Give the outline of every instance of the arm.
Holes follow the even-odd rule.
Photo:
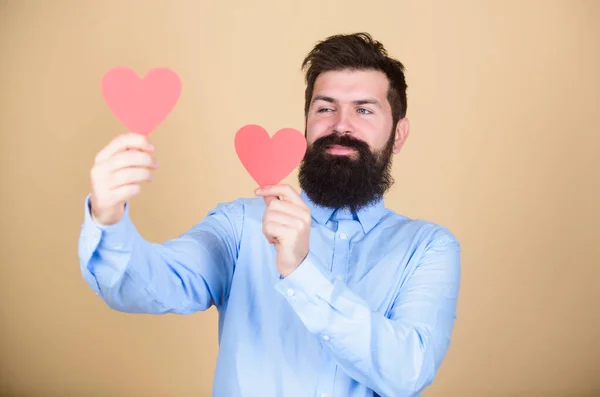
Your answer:
[[[126,203],[124,216],[118,223],[108,226],[98,226],[90,215],[90,195],[85,200],[84,220],[79,239],[79,251],[80,267],[84,280],[109,307],[123,312],[156,314],[169,313],[185,314],[208,309],[214,304],[220,306],[226,302],[237,256],[243,210],[242,204],[237,201],[221,204],[209,212],[207,217],[180,236],[160,244],[147,241],[140,235],[129,217],[129,207]]]
[[[401,397],[415,396],[431,383],[448,349],[455,316],[460,278],[460,268],[459,245],[450,233],[439,234],[428,246],[420,262],[396,297],[389,318],[380,313],[372,312],[366,302],[341,282],[331,283],[331,278],[323,266],[317,266],[316,258],[311,252],[303,263],[287,277],[278,281],[276,287],[289,302],[309,331],[321,337],[343,370],[354,379],[381,395]],[[292,296],[287,295],[288,287],[296,291]]]

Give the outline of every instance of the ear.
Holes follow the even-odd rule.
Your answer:
[[[407,138],[410,132],[410,123],[407,118],[403,118],[398,121],[396,128],[394,144],[393,149],[393,153],[395,154],[399,153]]]

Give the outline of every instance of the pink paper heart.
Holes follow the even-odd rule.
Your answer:
[[[109,70],[103,77],[101,84],[102,95],[108,107],[117,118],[129,131],[139,133],[147,136],[163,122],[175,106],[179,99],[181,91],[181,80],[175,72],[167,68],[155,68],[148,71],[144,78],[140,78],[132,69],[125,67],[116,67]]]
[[[292,128],[279,129],[271,138],[265,129],[257,125],[246,125],[237,132],[235,138],[235,149],[242,164],[259,186],[265,186],[278,184],[298,166],[303,158],[307,147],[307,143],[302,133]]]

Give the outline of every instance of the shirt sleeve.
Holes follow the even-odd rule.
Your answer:
[[[401,397],[414,396],[431,384],[448,350],[456,311],[460,279],[460,246],[447,229],[441,228],[447,232],[439,233],[427,246],[420,261],[395,298],[393,306],[388,316],[371,310],[366,302],[340,281],[334,281],[324,266],[319,266],[317,257],[310,253],[302,264],[287,277],[277,281],[276,288],[288,301],[309,331],[319,336],[330,350],[340,367],[351,377],[381,395]]]
[[[85,281],[98,296],[112,309],[130,313],[162,314],[167,313],[187,314],[207,309],[214,305],[219,306],[224,305],[227,299],[238,253],[244,210],[241,201],[221,203],[209,212],[205,218],[178,237],[159,243],[150,242],[142,237],[130,219],[129,204],[126,204],[124,215],[119,222],[108,226],[100,226],[92,219],[90,211],[90,194],[85,198],[84,219],[81,229],[78,248],[81,273]]]

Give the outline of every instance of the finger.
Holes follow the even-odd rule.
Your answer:
[[[294,231],[288,226],[275,222],[268,222],[263,224],[263,232],[265,236],[270,243],[282,242],[288,240],[290,236]]]
[[[148,168],[131,167],[119,170],[113,174],[110,183],[109,188],[113,190],[121,186],[138,183],[151,181],[153,178],[152,174]]]
[[[136,133],[125,133],[127,134],[122,134],[113,139],[109,144],[98,153],[95,160],[97,164],[107,161],[112,156],[118,152],[130,149],[135,149],[150,152],[154,150],[154,146],[149,143],[146,136]]]
[[[266,212],[263,223],[270,223],[272,222],[291,227],[296,230],[301,230],[305,224],[303,220],[293,213],[289,213],[277,211],[271,211],[267,213]]]
[[[278,200],[273,200],[268,206],[266,213],[269,213],[274,211],[284,213],[299,219],[304,222],[309,223],[311,222],[311,217],[310,210],[306,207],[301,207],[293,203],[288,201]]]
[[[280,200],[278,196],[264,196],[264,200],[266,205],[269,206],[272,201],[275,200]]]
[[[141,186],[138,184],[129,184],[118,187],[112,191],[112,196],[115,202],[115,204],[120,202],[124,202],[135,196],[139,194],[141,190]]]
[[[279,185],[275,185],[262,187],[255,190],[255,194],[259,196],[280,196],[284,200],[292,202],[300,206],[306,206],[306,205],[300,196],[290,185],[286,184],[281,184]]]
[[[152,169],[158,169],[158,162],[147,152],[136,150],[130,150],[128,151],[118,152],[112,157],[109,163],[109,172],[114,172],[123,168],[134,167],[146,167]]]

